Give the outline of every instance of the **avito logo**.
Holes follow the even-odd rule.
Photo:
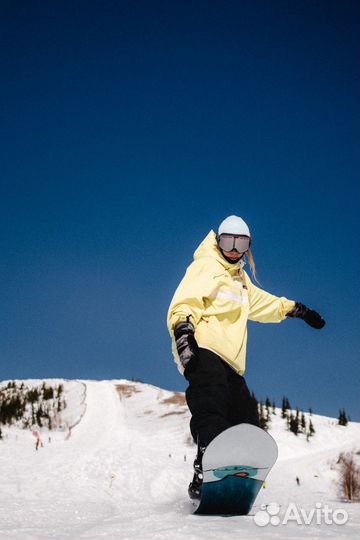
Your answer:
[[[257,526],[262,527],[269,525],[275,526],[284,525],[290,522],[294,522],[300,525],[322,524],[329,525],[344,525],[348,520],[348,514],[344,509],[338,508],[334,510],[327,505],[317,502],[314,507],[307,510],[300,508],[294,503],[290,503],[287,507],[283,515],[280,512],[281,508],[279,504],[275,503],[271,503],[267,505],[263,505],[259,511],[254,516],[254,521]]]

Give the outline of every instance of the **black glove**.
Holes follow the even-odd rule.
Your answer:
[[[185,322],[179,324],[175,327],[174,334],[176,342],[176,346],[182,366],[185,368],[189,362],[197,356],[198,352],[198,346],[194,334],[195,329],[191,322]]]
[[[300,303],[296,302],[294,307],[288,314],[287,312],[287,317],[300,318],[302,319],[313,328],[320,329],[325,326],[325,321],[316,311],[312,310],[304,305]]]

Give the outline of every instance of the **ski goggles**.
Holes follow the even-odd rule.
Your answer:
[[[218,244],[221,249],[226,252],[230,252],[235,249],[238,253],[245,253],[249,249],[251,241],[250,237],[242,235],[221,234],[218,239]]]

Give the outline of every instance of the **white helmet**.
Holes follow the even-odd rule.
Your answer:
[[[219,236],[224,233],[228,234],[239,235],[243,235],[251,237],[250,231],[248,226],[242,218],[234,215],[231,215],[224,220],[220,225],[218,231]]]

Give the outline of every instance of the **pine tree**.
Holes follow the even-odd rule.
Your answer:
[[[344,426],[346,426],[348,423],[348,419],[347,414],[344,408],[339,410],[338,424]]]
[[[45,400],[49,400],[54,398],[54,391],[53,387],[49,386],[51,387],[45,387],[43,390],[43,399]]]
[[[268,420],[264,412],[264,404],[261,402],[260,401],[259,408],[259,420],[260,428],[266,431],[268,430]]]
[[[34,403],[31,404],[32,412],[32,425],[36,425],[36,415],[34,405]]]
[[[36,419],[37,425],[41,428],[43,424],[42,425],[42,420],[43,412],[41,406],[41,404],[37,411],[36,415]]]
[[[301,417],[301,429],[304,434],[306,431],[306,421],[305,417],[304,412],[302,412]]]
[[[292,412],[289,412],[287,416],[287,425],[289,430],[291,431],[293,427],[294,417]]]
[[[308,436],[310,437],[314,435],[315,433],[315,429],[311,420],[309,421]]]
[[[294,416],[291,412],[290,419],[290,431],[296,435],[298,435],[299,429],[299,419],[298,415]]]
[[[271,402],[269,398],[270,397],[266,397],[265,406],[268,413],[269,414],[270,414]]]
[[[28,390],[26,397],[26,398],[30,403],[34,403],[38,401],[40,396],[37,388],[32,388],[34,389]]]

